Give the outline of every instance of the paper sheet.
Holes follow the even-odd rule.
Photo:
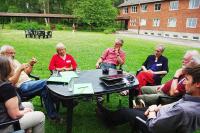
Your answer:
[[[81,84],[74,84],[74,87],[73,94],[94,94],[94,91],[91,83],[83,83]]]

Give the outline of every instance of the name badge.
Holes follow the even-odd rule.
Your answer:
[[[162,64],[156,64],[156,66],[162,66]]]
[[[71,63],[71,60],[66,60],[66,63]]]

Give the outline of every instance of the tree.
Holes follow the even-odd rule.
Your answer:
[[[90,26],[92,30],[93,27],[103,27],[111,25],[114,21],[116,17],[117,13],[117,12],[116,8],[111,4],[113,4],[111,0],[78,0],[80,1],[76,2],[73,12],[73,13],[78,19],[80,21]]]

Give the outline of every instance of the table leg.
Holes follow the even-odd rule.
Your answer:
[[[130,89],[129,92],[129,108],[133,108],[133,99],[134,89]]]
[[[135,100],[135,99],[138,95],[139,93],[137,89],[136,90],[137,86],[135,86],[135,87],[129,90],[129,108],[133,108],[133,100]]]
[[[73,99],[69,101],[68,100],[67,111],[67,122],[66,120],[67,124],[66,122],[67,126],[66,132],[68,133],[72,133],[72,129],[73,117],[73,110],[74,106],[73,103]]]

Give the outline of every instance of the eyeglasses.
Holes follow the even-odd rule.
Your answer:
[[[16,52],[6,52],[6,54],[10,54],[11,55],[16,54]]]

